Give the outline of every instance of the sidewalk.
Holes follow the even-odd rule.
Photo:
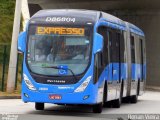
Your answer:
[[[14,92],[14,93],[0,92],[0,99],[20,99],[21,98],[21,94],[19,93]]]
[[[20,94],[18,97],[18,95],[16,96],[0,96],[0,99],[21,99],[21,98]]]
[[[155,91],[160,92],[160,87],[156,86],[146,86],[146,90],[149,91]]]

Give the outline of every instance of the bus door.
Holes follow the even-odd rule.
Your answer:
[[[122,32],[117,30],[115,34],[115,49],[114,47],[115,51],[114,49],[115,53],[114,52],[115,56],[115,59],[114,57],[115,60],[114,59],[115,64],[113,67],[114,69],[113,68],[114,71],[112,72],[116,71],[116,73],[112,74],[115,76],[113,76],[115,81],[116,89],[116,99],[118,99],[120,95],[121,85],[121,46],[122,46],[121,42],[124,43],[121,41],[122,37]]]
[[[108,86],[111,94],[110,95],[110,100],[113,100],[117,98],[117,88],[120,89],[118,88],[120,81],[120,33],[117,33],[117,30],[110,30],[108,31],[109,45],[109,53],[110,57],[109,64],[109,77]]]
[[[137,82],[138,84],[137,80],[138,82],[137,77],[137,73],[136,62],[137,62],[136,55],[136,41],[134,41],[138,38],[133,34],[131,32],[130,38],[131,42],[130,40],[131,50],[131,76],[130,91],[130,95],[135,95],[137,91]]]
[[[109,79],[109,39],[108,41],[109,37],[108,39],[108,33],[107,32],[108,28],[104,26],[102,26],[98,28],[98,33],[102,35],[104,39],[104,44],[102,54],[102,66],[104,67],[102,67],[105,73],[104,79],[107,80]],[[110,84],[111,81],[109,81],[109,87],[107,86],[104,92],[107,93],[105,97],[106,97],[105,100],[105,101],[108,100],[106,101],[110,100],[111,96],[112,96]]]
[[[140,95],[143,94],[144,90],[144,86],[145,88],[144,84],[145,74],[144,75],[145,71],[144,67],[146,67],[144,65],[145,55],[144,51],[145,53],[144,41],[141,37],[139,40],[140,52],[140,68],[141,70],[140,74],[141,72],[141,77],[140,81],[139,85],[140,83],[139,88],[140,86],[139,90],[140,90],[138,94]]]

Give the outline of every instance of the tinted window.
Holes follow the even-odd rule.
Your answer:
[[[124,34],[121,34],[120,47],[120,61],[123,62],[124,62],[124,59],[125,55],[124,57],[125,51],[124,38]]]
[[[116,30],[112,30],[114,31],[109,31],[109,35],[110,47],[110,61],[113,62],[120,62],[120,43],[121,35],[118,31],[117,33]]]
[[[103,61],[102,59],[104,65],[106,66],[108,63],[108,41],[107,28],[105,27],[101,27],[98,29],[98,33],[102,35],[104,39],[104,44],[102,54]]]
[[[63,65],[68,67],[70,69],[75,73],[75,75],[81,74],[86,70],[89,63],[90,56],[91,50],[91,28],[87,27],[82,28],[63,27],[59,27],[51,25],[51,26],[42,25],[40,26],[34,25],[29,27],[28,43],[27,58],[28,67],[33,73],[50,76],[59,76],[61,75],[58,69],[50,68],[46,68],[49,66],[59,66]],[[70,71],[65,74],[66,75],[73,75]]]
[[[131,35],[131,62],[134,63],[135,63],[135,41],[134,36]]]

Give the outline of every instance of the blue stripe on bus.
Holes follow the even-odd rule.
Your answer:
[[[121,81],[122,80],[126,80],[127,78],[128,73],[127,72],[127,63],[121,63],[121,66],[119,69],[119,64],[117,63],[111,63],[107,65],[101,74],[98,81],[98,86],[100,87],[104,81],[104,80],[108,80],[115,81],[119,80],[119,71],[121,67],[121,73],[120,76]],[[113,68],[115,71],[112,71]],[[111,73],[114,72],[116,73]]]
[[[101,74],[98,81],[99,86],[101,86],[104,80],[108,80],[115,81],[119,80],[119,67],[118,63],[109,63],[111,64],[107,65]],[[132,67],[131,78],[133,80],[137,80],[142,79],[142,73],[145,80],[146,78],[145,69],[145,65],[143,66],[144,68],[143,74],[141,70],[142,69],[142,65],[140,64],[136,64],[132,63]],[[121,70],[120,79],[123,80],[127,80],[128,78],[128,76],[127,63],[121,63]]]
[[[132,80],[137,80],[142,79],[143,76],[143,79],[146,79],[146,70],[145,66],[147,65],[143,64],[145,65],[132,63],[132,73],[131,71],[132,76]],[[143,74],[142,71],[142,66],[143,68]]]

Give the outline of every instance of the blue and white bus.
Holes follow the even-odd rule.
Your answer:
[[[106,13],[99,11],[83,10],[61,9],[59,10],[42,10],[36,13],[29,21],[27,25],[26,30],[19,35],[18,44],[18,50],[24,54],[23,67],[22,92],[22,98],[24,102],[35,102],[35,110],[44,110],[44,103],[49,103],[65,105],[69,104],[80,105],[84,104],[92,107],[95,113],[102,113],[102,108],[108,104],[112,104],[112,107],[119,108],[123,98],[131,103],[136,103],[138,96],[144,93],[146,78],[146,63],[145,36],[142,30],[132,24]]]

